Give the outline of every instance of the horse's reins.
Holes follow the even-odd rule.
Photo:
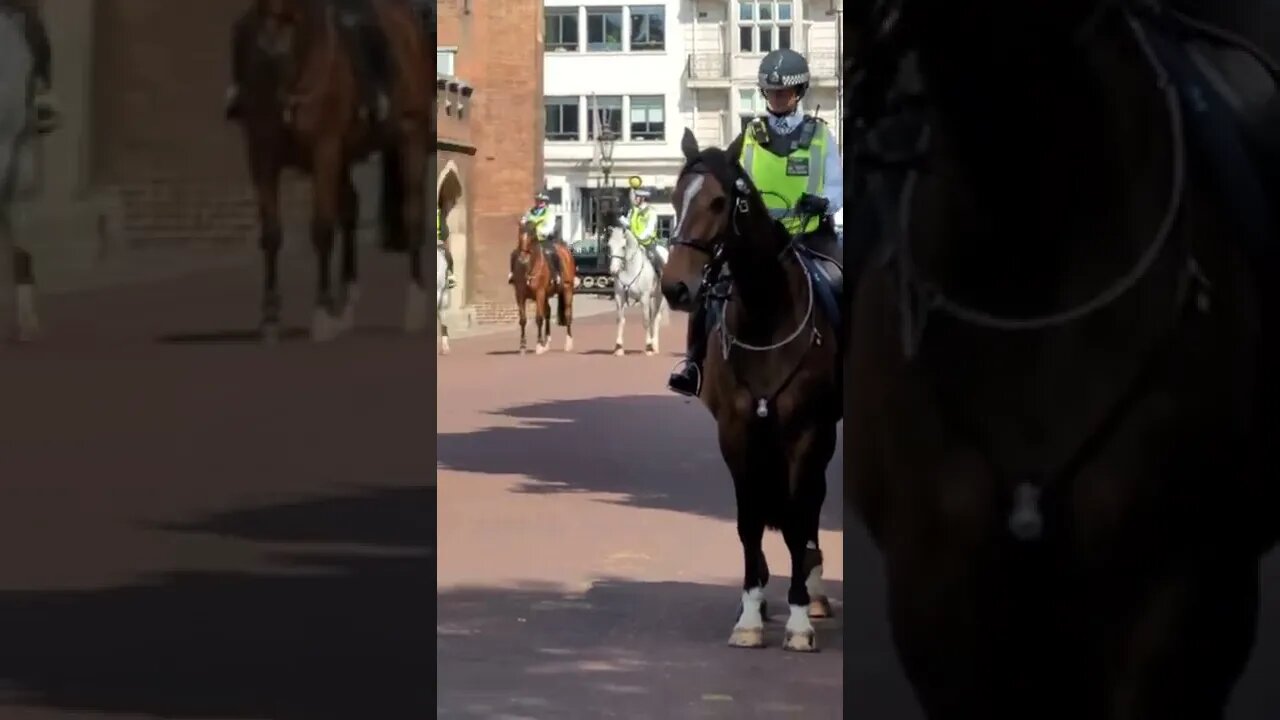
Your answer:
[[[790,255],[800,267],[805,279],[807,294],[807,307],[795,330],[780,341],[767,345],[755,345],[745,342],[734,336],[728,325],[727,311],[721,313],[717,325],[720,332],[722,356],[727,362],[734,346],[750,352],[765,353],[781,349],[800,338],[806,329],[810,329],[809,344],[799,356],[790,370],[770,393],[757,396],[756,416],[762,419],[768,417],[770,404],[790,383],[798,373],[810,348],[821,345],[822,339],[814,310],[816,292],[812,275],[807,266],[800,257],[795,238],[791,239],[777,256],[781,263]],[[716,275],[725,264],[724,249],[728,238],[743,236],[739,220],[746,220],[750,213],[749,194],[751,186],[740,173],[727,185],[733,209],[730,214],[730,221],[719,235],[709,240],[694,238],[685,240],[678,225],[670,244],[688,247],[708,256],[710,260],[703,269],[704,287],[709,294]],[[725,301],[726,306],[731,300],[731,294],[714,298]],[[702,179],[695,176],[696,187],[691,190],[700,190]],[[708,171],[697,175],[702,176],[715,173]],[[703,297],[702,302],[708,302],[710,298]]]

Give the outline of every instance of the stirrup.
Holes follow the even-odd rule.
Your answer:
[[[682,370],[689,367],[693,368],[695,381],[694,384],[694,391],[691,393],[683,389],[673,387],[670,377],[667,386],[669,390],[688,397],[696,397],[700,396],[703,382],[702,371],[698,363],[693,362],[690,358],[686,357],[680,360],[673,368],[670,376],[674,377],[682,374]]]

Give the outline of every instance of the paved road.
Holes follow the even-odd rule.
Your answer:
[[[638,322],[629,323],[632,355],[611,357],[612,318],[592,318],[577,328],[577,353],[519,357],[511,334],[460,341],[438,369],[439,536],[437,656],[440,718],[869,718],[875,720],[921,720],[890,648],[878,559],[860,529],[851,523],[845,539],[840,518],[842,455],[833,464],[823,537],[839,618],[818,628],[825,652],[803,658],[779,651],[780,623],[773,623],[770,650],[742,651],[725,647],[737,596],[739,556],[730,484],[716,451],[710,419],[704,410],[660,389],[684,331],[680,315],[664,335],[664,354],[652,360],[634,352],[640,337]],[[1239,688],[1229,720],[1273,720],[1280,715],[1280,688],[1272,682],[1280,663],[1280,612],[1268,607],[1253,664]],[[1280,595],[1280,566],[1269,563],[1265,595],[1272,604]],[[785,565],[784,546],[775,534],[765,548],[776,565]],[[785,606],[785,584],[775,579],[769,592],[771,605]],[[849,686],[848,703],[842,702],[842,672]]]
[[[268,349],[246,341],[255,322],[259,283],[256,268],[198,274],[182,280],[52,298],[45,308],[49,338],[44,345],[0,353],[0,720],[64,720],[71,718],[200,718],[204,720],[422,720],[432,712],[425,650],[434,642],[421,609],[431,605],[435,509],[429,421],[432,348],[429,336],[411,342],[395,333],[404,292],[400,262],[370,257],[359,332],[329,347],[289,341]],[[290,258],[285,279],[287,322],[304,328],[309,314],[310,262]]]
[[[802,657],[780,651],[782,622],[770,623],[768,650],[752,651],[726,647],[739,594],[741,555],[736,535],[731,484],[715,445],[711,418],[702,407],[662,391],[662,385],[683,336],[683,315],[665,330],[663,354],[649,359],[638,352],[642,335],[638,314],[627,324],[631,355],[612,357],[614,323],[609,316],[585,320],[576,331],[576,353],[563,354],[559,328],[550,354],[520,357],[512,334],[459,341],[438,368],[439,600],[437,650],[440,718],[841,718],[841,673],[844,662],[843,603],[837,602],[837,619],[818,625],[820,654]],[[840,492],[834,482],[821,535],[833,599],[843,599]],[[789,567],[781,537],[772,533],[765,548],[777,575]],[[774,579],[769,590],[769,604],[785,618],[785,579]],[[838,457],[830,477],[838,477],[843,463]]]
[[[819,628],[825,652],[808,658],[785,654],[775,647],[755,652],[723,647],[733,619],[739,560],[729,491],[704,410],[660,391],[670,359],[600,355],[613,342],[609,317],[586,319],[578,330],[578,354],[517,357],[512,334],[459,340],[439,369],[439,463],[433,472],[428,424],[433,347],[397,334],[402,286],[399,264],[369,259],[360,327],[354,336],[326,348],[293,341],[268,350],[247,341],[256,315],[258,278],[254,268],[197,274],[185,279],[53,298],[45,309],[51,337],[40,346],[0,355],[0,720],[196,719],[205,720],[417,720],[432,716],[426,648],[437,646],[441,718],[841,718],[841,670],[848,677],[843,717],[898,720],[918,718],[890,651],[877,561],[855,526],[841,533],[839,484],[834,482],[823,535],[839,618]],[[1229,720],[1272,720],[1279,715],[1280,569],[1271,564],[1260,643]],[[285,278],[287,322],[305,327],[311,281],[305,259],[290,261]],[[440,608],[434,640],[422,609],[430,607],[436,569]],[[665,335],[666,351],[678,348],[679,318]],[[776,566],[785,564],[777,536],[766,547]],[[439,564],[434,559],[439,474]],[[775,580],[770,599],[780,606],[784,587]]]

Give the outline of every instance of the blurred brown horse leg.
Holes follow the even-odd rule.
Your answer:
[[[558,296],[558,323],[565,328],[566,335],[565,344],[565,352],[573,352],[573,334],[572,329],[574,292],[576,281],[576,267],[572,253],[566,245],[560,245],[555,249],[560,256],[562,281]]]
[[[426,130],[415,125],[410,132],[404,134],[399,147],[403,194],[401,201],[402,221],[406,233],[410,278],[406,298],[405,333],[417,333],[426,330],[428,315],[429,295],[425,282],[422,259],[426,234],[426,198],[427,144],[425,136],[418,130]]]
[[[279,208],[279,181],[282,168],[273,160],[273,156],[266,152],[251,153],[252,172],[257,199],[260,229],[260,245],[264,261],[264,281],[261,311],[260,330],[262,341],[273,343],[279,341],[279,330],[282,301],[278,284],[279,253],[282,245],[282,231]]]
[[[332,271],[335,231],[340,212],[343,182],[348,181],[348,170],[340,138],[324,138],[314,149],[312,162],[313,180],[313,212],[311,232],[312,242],[317,258],[317,292],[311,330],[312,340],[325,343],[335,338],[339,329],[336,318],[340,309],[334,292]]]
[[[359,299],[357,228],[359,213],[359,196],[349,172],[342,179],[340,202],[340,211],[342,251],[341,286],[337,306],[340,310],[339,329],[343,332],[353,329],[355,322],[355,309]]]
[[[14,278],[16,289],[18,340],[22,342],[32,341],[39,335],[40,327],[36,308],[33,258],[29,251],[21,247],[16,247],[14,251]]]

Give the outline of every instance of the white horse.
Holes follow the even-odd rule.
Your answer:
[[[610,271],[614,281],[614,292],[617,316],[617,332],[614,352],[615,356],[624,356],[625,309],[633,302],[640,304],[645,332],[645,354],[650,357],[659,351],[659,332],[665,303],[660,286],[660,277],[634,235],[626,227],[613,227],[607,244],[610,254]],[[666,248],[659,246],[655,248],[664,264],[668,257]]]
[[[443,317],[443,312],[450,304],[451,295],[447,285],[447,261],[444,249],[437,245],[436,262],[436,314],[440,335],[440,354],[447,355],[450,351],[448,329]]]
[[[18,285],[17,261],[21,251],[15,241],[12,219],[12,208],[17,191],[22,152],[32,133],[32,85],[33,59],[20,20],[10,12],[0,10],[0,343],[31,340],[38,329],[32,286],[26,279]]]

